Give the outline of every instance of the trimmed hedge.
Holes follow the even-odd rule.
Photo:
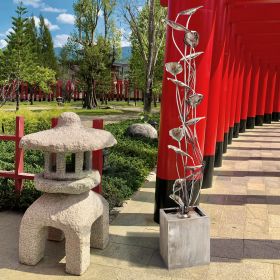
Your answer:
[[[131,124],[140,120],[134,120],[132,121],[126,121],[115,124],[106,125],[106,130],[110,131],[117,139],[118,144],[108,150],[107,167],[103,174],[102,188],[104,197],[108,200],[111,209],[116,206],[121,206],[124,200],[130,197],[143,183],[152,168],[156,165],[157,153],[157,141],[144,139],[133,139],[125,135],[126,128]],[[14,191],[14,181],[6,179],[0,179],[0,211],[8,209],[23,211],[35,200],[42,194],[34,188],[33,181],[25,181],[23,190],[19,197]],[[25,134],[27,134],[50,128],[51,118],[59,116],[59,112],[41,112],[40,114],[30,113],[25,113]],[[42,152],[25,150],[24,168],[25,172],[36,173],[42,172],[44,160]],[[10,170],[14,169],[14,143],[0,141],[0,169],[5,170]],[[5,134],[14,134],[15,126],[15,114],[7,114],[4,115],[0,113],[0,125],[4,128]]]

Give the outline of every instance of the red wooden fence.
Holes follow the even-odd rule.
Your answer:
[[[19,147],[19,143],[21,139],[24,135],[24,118],[20,116],[16,118],[16,131],[15,135],[0,135],[0,141],[15,141],[15,170],[9,171],[0,170],[0,177],[4,178],[15,179],[15,190],[19,194],[23,187],[23,180],[34,180],[34,174],[24,173],[24,151]],[[103,153],[101,149],[97,151],[93,151],[92,162],[92,168],[99,171],[102,177],[103,159]],[[102,129],[104,128],[103,122],[102,118],[97,120],[93,120],[92,126],[93,128]],[[100,185],[93,189],[97,194],[102,192],[101,182]],[[54,117],[51,122],[52,127],[55,127],[57,125],[58,119]]]
[[[19,143],[21,139],[24,135],[24,118],[22,117],[16,117],[16,131],[15,135],[0,135],[0,140],[7,141],[14,141],[15,143],[15,170],[10,171],[6,171],[0,170],[0,177],[12,179],[16,180],[15,181],[15,189],[18,193],[22,190],[23,184],[23,179],[32,180],[34,179],[34,174],[24,173],[24,150],[19,147]]]

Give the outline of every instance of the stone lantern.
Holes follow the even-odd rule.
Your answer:
[[[19,144],[24,148],[43,151],[45,155],[45,163],[44,172],[35,176],[34,181],[36,189],[45,193],[26,210],[21,222],[19,242],[19,259],[22,264],[35,265],[44,257],[45,242],[47,238],[51,240],[59,241],[66,237],[66,272],[80,276],[88,267],[90,263],[90,247],[104,249],[109,241],[109,209],[107,201],[100,195],[90,190],[99,185],[101,180],[99,172],[92,169],[92,151],[107,148],[116,144],[115,138],[107,131],[89,128],[84,128],[78,115],[74,113],[63,113],[58,120],[58,124],[55,128],[24,136]]]

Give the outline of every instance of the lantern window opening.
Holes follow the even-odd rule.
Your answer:
[[[55,153],[50,153],[49,158],[49,171],[53,173],[56,173],[57,169],[57,154]]]
[[[75,173],[76,157],[75,153],[66,153],[65,156],[65,169],[66,173]]]

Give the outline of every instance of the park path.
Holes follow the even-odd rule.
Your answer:
[[[155,173],[151,173],[146,183],[125,205],[110,226],[110,244],[104,251],[91,249],[91,265],[87,272],[81,277],[71,277],[71,279],[130,280],[155,279],[168,280],[176,279],[181,280],[280,280],[280,136],[280,123],[274,123],[248,131],[233,142],[224,158],[223,167],[216,169],[213,188],[202,191],[202,200],[201,207],[211,218],[211,264],[198,267],[168,271],[164,266],[159,254],[159,226],[153,222]],[[18,264],[18,236],[21,214],[10,212],[1,212],[0,217],[0,279],[9,280],[69,279],[69,275],[64,272],[65,263],[64,243],[47,242],[45,257],[35,268]]]

